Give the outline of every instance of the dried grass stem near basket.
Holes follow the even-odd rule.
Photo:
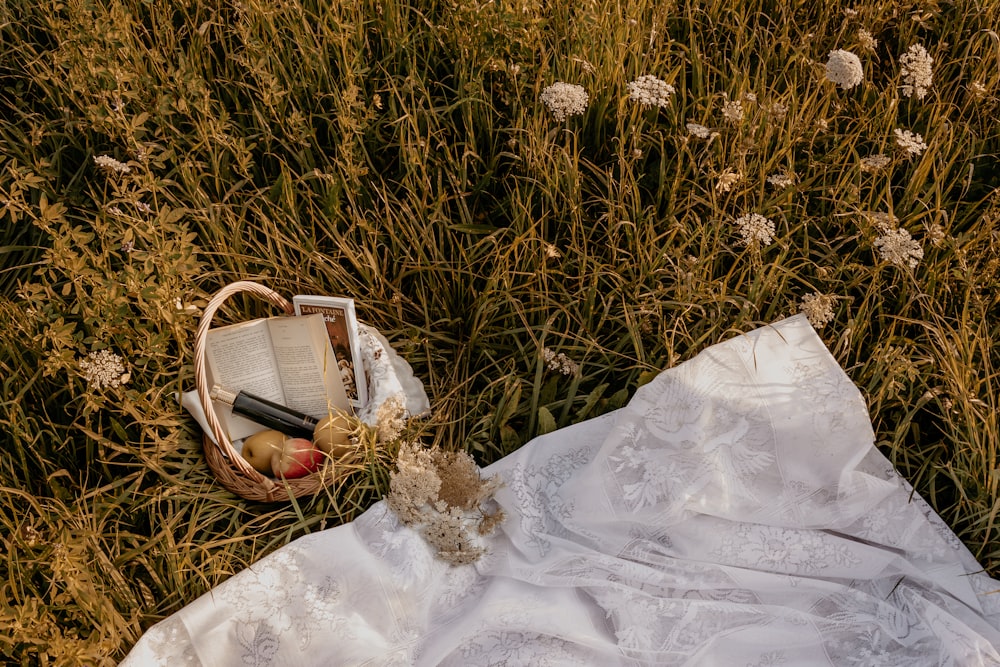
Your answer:
[[[289,315],[295,313],[292,304],[273,290],[252,281],[239,281],[228,285],[220,290],[207,305],[196,333],[194,349],[194,362],[197,393],[215,442],[206,433],[203,437],[204,450],[207,462],[214,475],[226,489],[248,500],[271,502],[280,502],[314,494],[337,479],[338,474],[327,462],[319,471],[297,479],[272,479],[255,470],[235,449],[227,432],[216,414],[210,395],[211,387],[208,378],[206,363],[206,340],[214,315],[229,297],[242,292],[253,294],[273,303]]]

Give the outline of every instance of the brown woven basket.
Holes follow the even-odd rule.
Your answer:
[[[228,434],[216,414],[210,395],[210,388],[206,365],[206,338],[215,314],[227,298],[241,292],[247,292],[263,298],[280,307],[289,315],[295,313],[292,304],[280,295],[267,287],[251,281],[239,281],[226,286],[216,294],[206,306],[195,337],[194,358],[197,393],[213,435],[215,443],[206,433],[203,438],[204,449],[208,464],[215,476],[226,489],[248,500],[270,502],[279,502],[314,494],[336,480],[337,476],[330,462],[326,462],[319,471],[297,479],[272,479],[255,470],[234,448]]]

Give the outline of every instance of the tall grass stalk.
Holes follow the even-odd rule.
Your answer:
[[[351,519],[386,492],[387,459],[376,457],[337,488],[291,507],[254,505],[225,492],[206,469],[197,432],[176,404],[175,393],[192,388],[191,345],[200,310],[214,291],[237,279],[256,279],[281,292],[353,296],[362,318],[384,332],[426,385],[435,410],[422,428],[426,441],[470,451],[485,465],[518,448],[535,435],[612,410],[658,372],[727,337],[799,311],[804,294],[831,295],[834,319],[819,332],[868,399],[879,446],[993,574],[1000,568],[1000,405],[1000,294],[998,154],[999,5],[968,0],[852,3],[677,1],[506,2],[285,0],[167,1],[8,0],[0,3],[0,417],[4,456],[0,460],[0,657],[13,664],[114,664],[147,627],[289,540]],[[901,96],[898,55],[919,42],[934,58],[934,86],[924,101]],[[586,112],[557,122],[538,99],[557,80],[582,85],[590,95]],[[909,231],[924,253],[915,269],[885,261],[874,245],[889,224]],[[88,383],[79,361],[100,348],[121,356],[130,376],[117,389]],[[826,55],[837,48],[857,52],[866,72],[861,86],[845,92],[823,78]],[[676,89],[668,107],[641,108],[628,98],[627,83],[654,74]],[[758,212],[776,224],[773,244],[744,247],[733,221]],[[918,157],[899,156],[892,136],[896,127],[921,133],[929,147]],[[239,298],[224,312],[232,322],[271,313],[268,306]],[[542,350],[564,355],[580,367],[568,376],[548,369]],[[864,171],[860,160],[881,152],[894,157],[880,172]],[[128,166],[128,174],[103,170],[93,159],[104,154]],[[739,102],[744,114],[732,123],[722,115],[725,103]],[[861,27],[879,40],[873,53],[863,50]],[[707,126],[709,139],[689,134],[688,122]],[[793,184],[776,188],[768,177],[790,174]]]

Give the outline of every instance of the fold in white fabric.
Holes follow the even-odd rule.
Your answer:
[[[642,387],[624,409],[538,438],[486,470],[507,482],[496,497],[508,515],[500,531],[488,540],[489,554],[473,566],[452,567],[436,559],[421,538],[378,503],[352,523],[304,537],[265,558],[146,632],[123,665],[289,666],[298,665],[715,665],[757,667],[768,665],[1000,665],[1000,583],[984,574],[972,555],[874,447],[871,423],[862,397],[803,316],[796,316],[716,345]]]

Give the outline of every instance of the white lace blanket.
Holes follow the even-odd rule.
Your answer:
[[[322,665],[741,665],[1000,665],[1000,583],[985,576],[969,552],[872,446],[873,433],[861,395],[800,315],[716,345],[640,389],[629,405],[618,412],[541,437],[488,469],[507,480],[498,496],[508,518],[490,542],[491,553],[474,566],[452,567],[438,561],[416,533],[399,525],[380,502],[352,524],[304,537],[264,559],[148,631],[124,663],[131,666]]]

